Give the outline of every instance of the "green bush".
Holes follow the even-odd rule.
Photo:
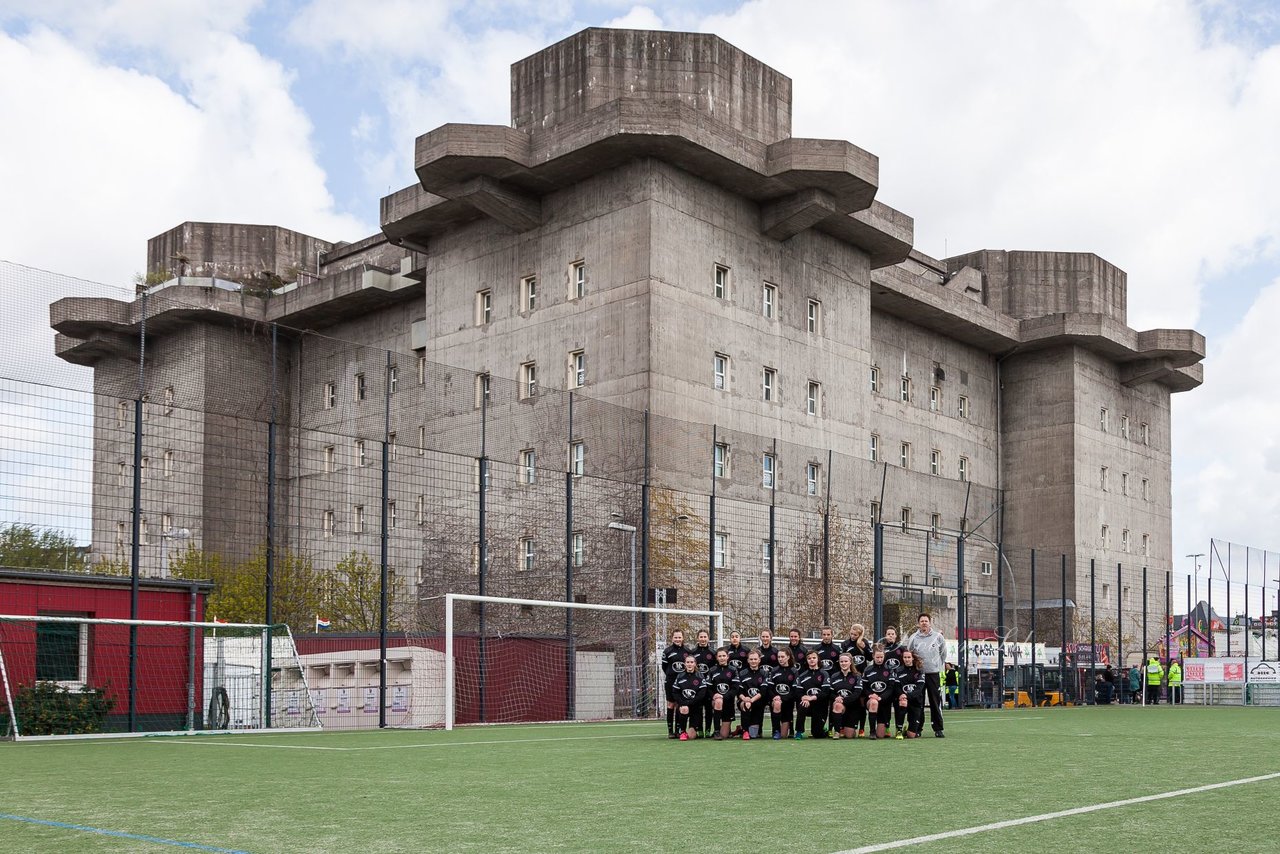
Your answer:
[[[41,681],[30,685],[19,685],[14,693],[14,705],[20,733],[25,736],[98,733],[102,731],[105,721],[116,702],[107,695],[107,688],[85,688],[81,690],[71,690],[57,683]],[[0,734],[9,734],[8,708],[0,709]]]

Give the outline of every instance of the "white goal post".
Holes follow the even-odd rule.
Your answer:
[[[635,660],[636,628],[636,617],[643,614],[656,616],[663,620],[674,617],[682,619],[703,618],[709,621],[717,647],[725,643],[723,611],[677,609],[654,607],[635,607],[618,605],[596,604],[449,593],[445,595],[444,636],[444,729],[451,730],[455,727],[457,685],[455,635],[455,603],[462,602],[500,606],[517,606],[523,609],[554,609],[564,611],[567,618],[575,612],[611,613],[615,615],[630,615],[630,654]],[[564,640],[567,650],[571,651],[577,642],[572,632],[565,631]],[[633,662],[632,669],[645,666]],[[598,645],[598,642],[588,642],[583,645]],[[634,697],[636,687],[633,683],[632,692]],[[659,631],[659,639],[666,632]]]
[[[0,615],[0,739],[29,740],[284,731],[319,728],[319,722],[292,635],[286,625],[119,619],[44,615]]]

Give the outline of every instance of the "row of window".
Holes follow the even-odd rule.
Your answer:
[[[117,425],[122,427],[131,423],[134,404],[131,400],[118,400],[116,409]],[[162,395],[163,404],[161,414],[167,416],[173,413],[175,402],[175,393],[173,385],[163,388]],[[141,401],[145,404],[149,403],[149,395],[144,394]],[[143,413],[145,418],[147,409],[144,404]]]
[[[1111,491],[1112,485],[1111,481],[1110,470],[1108,466],[1100,466],[1099,486],[1102,491],[1107,492]],[[1131,477],[1129,472],[1121,472],[1119,480],[1119,491],[1122,496],[1129,496],[1131,492]],[[1150,483],[1148,477],[1140,477],[1140,488],[1138,494],[1143,501],[1150,501]]]
[[[1130,553],[1134,544],[1130,529],[1122,529],[1120,540],[1120,552]],[[1100,546],[1104,549],[1111,549],[1111,531],[1109,525],[1103,524],[1100,529]],[[1140,536],[1140,555],[1149,556],[1151,540],[1150,535],[1143,532]]]
[[[361,402],[368,399],[369,387],[368,378],[364,372],[358,372],[353,376],[352,396],[353,402]],[[332,409],[336,406],[338,393],[338,385],[336,381],[328,381],[323,384],[322,395],[322,405],[324,409]],[[389,365],[387,369],[387,393],[393,395],[399,391],[399,370],[397,365]],[[417,361],[417,382],[419,386],[425,385],[427,374],[427,361],[425,356],[418,356]]]
[[[123,551],[128,543],[129,524],[119,520],[116,524],[116,532],[115,543],[117,552]],[[172,538],[175,530],[173,516],[167,513],[161,515],[159,532],[161,540]],[[139,525],[139,545],[153,545],[148,517],[141,517]],[[187,533],[183,532],[181,536],[185,537]]]
[[[173,450],[165,450],[161,458],[162,464],[161,471],[163,478],[169,478],[174,474],[175,454]],[[117,466],[118,483],[121,488],[129,485],[129,475],[130,467],[126,461],[118,461]],[[152,469],[150,457],[141,457],[139,467],[141,483],[147,483]]]
[[[928,471],[931,476],[943,476],[943,453],[938,449],[931,449],[929,453],[929,462]],[[897,464],[905,469],[911,469],[913,460],[913,445],[909,442],[900,442]],[[877,463],[882,461],[881,450],[881,440],[878,434],[871,434],[869,438],[869,460]],[[956,474],[959,481],[968,481],[971,475],[970,459],[964,455],[957,457],[957,465]]]
[[[571,301],[586,297],[588,284],[586,263],[582,260],[576,260],[570,265],[567,278],[568,284],[566,298]],[[494,318],[494,296],[492,287],[476,291],[474,307],[474,323],[478,326],[488,325]],[[530,275],[520,279],[520,310],[523,314],[537,309],[540,299],[539,280],[536,275]]]
[[[1150,428],[1147,422],[1139,422],[1136,436],[1131,435],[1131,428],[1130,417],[1126,414],[1121,414],[1119,421],[1120,434],[1122,438],[1127,440],[1136,438],[1142,445],[1150,445]],[[1111,421],[1109,409],[1103,406],[1099,412],[1099,429],[1106,434],[1111,432]]]
[[[761,284],[760,314],[767,319],[777,319],[780,311],[780,293],[778,284],[765,281]],[[730,267],[717,264],[714,268],[712,284],[712,297],[726,301],[732,298],[731,286],[732,280]],[[820,300],[811,297],[807,298],[805,327],[808,334],[822,335],[822,304]]]
[[[903,374],[900,378],[898,390],[898,397],[901,402],[910,403],[913,399],[913,381],[911,375]],[[944,406],[944,398],[941,386],[932,384],[929,389],[929,411],[942,413]],[[883,387],[879,367],[874,365],[870,367],[869,384],[871,393],[881,393]],[[969,419],[971,410],[969,398],[965,395],[957,395],[957,405],[956,414],[958,418]]]

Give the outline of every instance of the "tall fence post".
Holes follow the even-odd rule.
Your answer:
[[[1149,655],[1148,633],[1147,633],[1149,616],[1148,613],[1148,569],[1145,565],[1142,570],[1143,604],[1142,612],[1143,616],[1142,623],[1143,628],[1142,635],[1142,649],[1141,658],[1144,663]],[[1145,687],[1145,675],[1142,681]]]
[[[1117,647],[1114,658],[1116,665],[1118,678],[1123,678],[1124,667],[1123,648],[1123,611],[1124,601],[1123,566],[1122,562],[1117,562],[1117,585],[1116,589],[1117,605],[1117,634],[1116,639]]]
[[[142,443],[143,435],[143,400],[145,393],[146,328],[148,303],[148,290],[144,288],[141,294],[141,308],[142,318],[140,323],[138,387],[134,403],[133,465],[130,570],[130,619],[135,620],[139,618],[140,582],[141,488]],[[137,662],[138,634],[136,625],[130,625],[129,635],[128,716],[128,732],[136,732],[137,719]]]
[[[274,621],[274,595],[276,560],[276,533],[275,504],[277,485],[278,373],[278,325],[273,323],[271,329],[271,371],[270,416],[268,424],[267,449],[266,540],[265,565],[265,621],[269,627]],[[268,642],[264,651],[263,694],[264,726],[271,726],[271,693],[272,649],[270,628],[266,635]]]
[[[830,500],[831,482],[833,475],[833,451],[829,448],[828,455],[827,474],[823,507],[822,532],[823,541],[822,566],[822,600],[823,626],[830,625],[830,585],[829,566],[830,544],[830,516],[831,504]]]
[[[574,476],[572,456],[574,405],[574,393],[570,391],[568,399],[568,436],[565,478],[565,602],[570,603],[574,602],[573,587],[573,484]],[[566,720],[575,720],[574,700],[575,696],[576,660],[574,638],[573,608],[565,608],[566,662]]]
[[[480,545],[477,572],[477,595],[487,595],[488,570],[487,495],[489,479],[487,449],[487,416],[490,386],[486,384],[482,388],[480,404],[480,451],[476,467],[478,506],[477,526]],[[487,615],[486,602],[477,602],[478,632],[477,640],[479,689],[477,710],[479,721],[483,723],[487,720],[486,688],[487,672]],[[566,609],[570,615],[573,611]]]
[[[1067,609],[1067,554],[1061,554],[1061,582],[1060,603],[1061,625],[1061,647],[1059,657],[1059,665],[1060,689],[1065,694],[1067,690],[1067,681],[1066,668],[1068,656]],[[1065,695],[1062,700],[1065,702]]]
[[[883,636],[883,594],[882,589],[884,550],[884,535],[882,523],[877,519],[873,519],[873,576],[872,580],[873,590],[873,642]]]
[[[774,478],[774,488],[770,488],[769,521],[769,563],[768,596],[769,626],[771,632],[777,628],[776,623],[776,480],[777,440],[775,436],[772,445],[772,453],[775,461]]]
[[[957,620],[958,666],[961,672],[961,708],[967,706],[968,682],[968,650],[967,646],[968,636],[967,629],[968,619],[964,577],[965,559],[965,534],[957,538]]]
[[[650,514],[651,488],[650,477],[650,414],[647,408],[643,415],[643,480],[641,488],[641,548],[640,571],[641,605],[649,606]],[[641,694],[643,698],[639,712],[640,716],[648,716],[649,683],[650,677],[649,669],[647,665],[649,653],[649,615],[646,610],[640,614],[641,632],[641,649],[640,660],[647,663],[641,667]]]
[[[1092,699],[1092,690],[1096,676],[1096,669],[1098,654],[1096,635],[1096,559],[1090,558],[1090,664],[1089,677],[1085,689],[1087,699]]]
[[[1039,705],[1039,699],[1037,695],[1042,680],[1038,677],[1036,647],[1038,639],[1036,632],[1036,614],[1037,610],[1036,589],[1036,550],[1031,548],[1030,555],[1030,609],[1031,672],[1032,690],[1032,705]]]
[[[1166,569],[1165,578],[1165,642],[1166,660],[1172,659],[1171,640],[1172,609],[1171,600],[1172,577],[1170,572]],[[1246,636],[1246,658],[1247,656],[1247,634]]]
[[[718,426],[713,424],[713,441],[711,459],[711,486],[708,509],[709,521],[708,540],[708,610],[715,611],[715,581],[716,559],[716,491],[715,448],[718,441]]]
[[[398,370],[392,365],[391,351],[387,350],[384,376],[384,432],[382,444],[382,461],[380,493],[381,510],[379,584],[379,728],[386,728],[387,653],[389,550],[389,487],[390,447],[390,400],[393,371]],[[484,695],[482,680],[480,695]]]
[[[995,689],[998,693],[997,702],[1003,703],[1003,691],[1005,687],[1005,659],[1004,650],[1007,639],[1004,615],[1005,614],[1004,583],[1003,578],[1004,562],[1003,543],[999,542],[997,546],[996,562],[997,588],[997,635],[998,639],[997,662],[997,685]],[[1017,703],[1016,692],[1014,698],[1014,707]]]

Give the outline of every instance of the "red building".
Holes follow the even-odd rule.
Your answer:
[[[38,681],[56,682],[68,688],[103,688],[114,704],[104,727],[109,731],[127,730],[130,638],[130,626],[0,621],[0,652],[4,657],[10,691]],[[136,730],[151,731],[186,729],[194,709],[194,727],[200,727],[203,658],[202,633],[178,627],[139,627],[137,639]],[[113,619],[130,619],[131,581],[126,577],[0,568],[0,615],[67,616]],[[138,619],[162,621],[204,621],[206,598],[213,586],[210,582],[146,578],[140,581]],[[0,705],[7,706],[7,697],[0,697]]]

